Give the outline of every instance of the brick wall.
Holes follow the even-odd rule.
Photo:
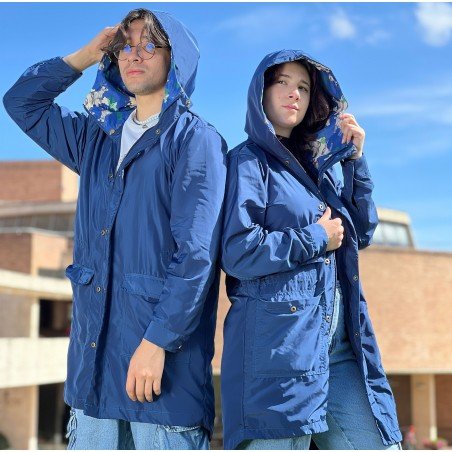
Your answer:
[[[6,234],[0,234],[0,269],[15,271],[29,274],[31,271],[31,243],[32,239],[30,234],[26,233],[27,234],[4,233]]]
[[[76,200],[78,191],[78,176],[70,170],[58,162],[53,160],[48,161],[14,161],[0,162],[0,179],[2,182],[0,185],[0,200],[15,201],[35,201],[39,202],[48,201],[71,201]]]

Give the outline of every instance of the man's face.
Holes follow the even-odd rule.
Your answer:
[[[143,32],[144,20],[138,19],[130,24],[128,31],[128,39],[127,43],[133,46],[131,54],[124,60],[119,60],[118,64],[121,76],[128,90],[135,95],[147,95],[159,92],[164,89],[170,65],[170,49],[156,48],[154,56],[150,59],[142,59],[137,52],[137,44],[151,39]]]

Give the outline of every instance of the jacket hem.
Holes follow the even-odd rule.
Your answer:
[[[83,410],[84,414],[99,419],[119,419],[131,422],[138,422],[169,426],[196,427],[200,426],[206,429],[210,439],[213,433],[213,420],[210,422],[206,420],[203,413],[200,413],[197,419],[193,420],[192,412],[184,411],[174,411],[168,412],[157,410],[137,410],[127,409],[116,406],[100,407],[88,404],[82,399],[71,399],[66,397],[64,402],[72,408]],[[192,420],[186,420],[189,416]]]
[[[262,439],[278,439],[294,437],[323,432],[327,431],[328,427],[326,421],[317,421],[303,426],[296,430],[293,428],[282,428],[262,429],[264,428],[251,429],[247,428],[238,430],[233,434],[224,439],[224,450],[234,450],[243,440]]]

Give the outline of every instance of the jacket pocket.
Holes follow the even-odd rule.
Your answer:
[[[73,283],[82,285],[86,285],[90,283],[94,275],[94,270],[83,266],[79,264],[74,264],[69,265],[66,269],[65,274]]]
[[[153,301],[157,300],[160,296],[163,289],[165,280],[163,279],[148,275],[138,274],[125,274],[123,284],[122,286],[125,291],[131,294],[141,295],[148,301]]]
[[[270,377],[293,377],[324,373],[326,369],[326,342],[322,326],[323,322],[323,309],[321,305],[322,294],[314,297],[306,297],[305,293],[286,294],[284,301],[256,301],[256,315],[253,348],[253,368],[255,376]]]

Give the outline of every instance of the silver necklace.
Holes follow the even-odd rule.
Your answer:
[[[160,113],[153,115],[142,121],[139,121],[136,116],[136,110],[135,110],[132,117],[133,122],[138,125],[142,126],[142,128],[148,128],[150,123],[158,119]]]

